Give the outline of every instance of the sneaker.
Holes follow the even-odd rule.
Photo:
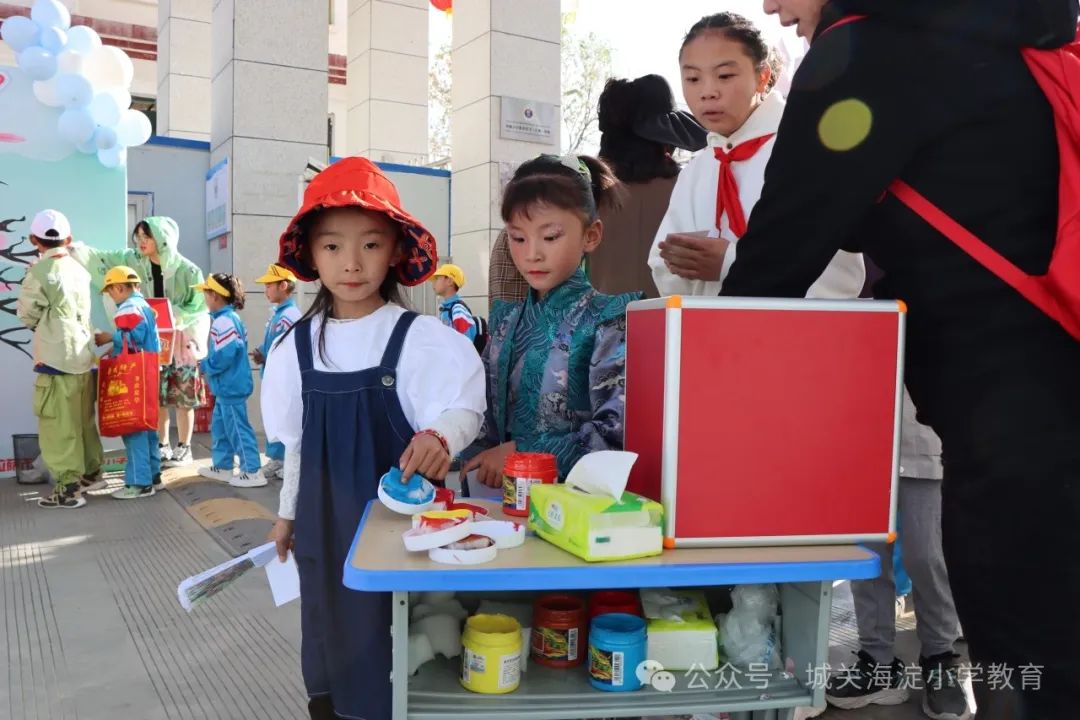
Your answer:
[[[52,508],[73,509],[82,507],[86,504],[86,500],[82,497],[78,490],[78,485],[76,483],[63,487],[56,487],[48,496],[40,497],[38,500],[39,507],[46,508]]]
[[[119,500],[127,500],[151,497],[156,493],[155,488],[152,486],[126,486],[112,493],[112,497]]]
[[[262,469],[262,474],[269,479],[281,479],[283,472],[283,462],[275,459],[270,459]]]
[[[910,695],[905,678],[905,667],[898,658],[888,665],[879,664],[867,653],[861,650],[857,653],[858,661],[850,667],[844,666],[829,678],[826,688],[826,698],[829,704],[842,709],[858,709],[872,704],[881,705],[897,705],[906,702]]]
[[[188,466],[193,463],[193,458],[190,445],[181,444],[177,446],[175,450],[171,452],[171,457],[168,461],[163,461],[163,466],[171,468]]]
[[[233,479],[233,469],[223,469],[212,466],[199,468],[198,475],[205,478],[230,484]]]
[[[100,470],[99,472],[89,476],[82,477],[78,482],[80,492],[96,491],[107,487],[107,481],[101,475]]]
[[[924,688],[922,707],[923,713],[934,720],[968,720],[973,716],[963,687],[960,681],[959,670],[956,661],[958,656],[952,653],[945,653],[926,658],[920,658]]]
[[[234,477],[229,480],[229,484],[234,487],[243,488],[249,488],[262,487],[268,484],[266,479],[261,470],[250,473],[241,472],[238,476]]]
[[[170,445],[166,444],[159,444],[159,453],[160,459],[163,463],[169,461],[173,460],[173,451]]]

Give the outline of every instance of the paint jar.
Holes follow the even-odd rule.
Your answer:
[[[591,622],[589,634],[589,681],[598,690],[619,692],[639,690],[643,684],[637,673],[638,666],[646,660],[647,632],[644,619],[635,615],[619,613],[610,613],[595,617]]]
[[[469,691],[484,694],[506,694],[517,689],[520,682],[522,653],[523,649],[521,627],[517,620],[507,615],[497,614],[477,614],[467,619],[462,637],[461,685]]]
[[[509,515],[527,517],[529,509],[529,489],[531,485],[540,483],[547,484],[555,484],[558,476],[556,459],[554,455],[545,453],[522,453],[509,454],[504,464],[503,475],[503,511]]]
[[[583,664],[587,627],[587,616],[585,602],[580,598],[567,594],[548,594],[537,599],[534,605],[531,645],[531,656],[538,663],[553,667],[569,667]]]
[[[642,610],[639,595],[635,592],[619,590],[594,591],[589,598],[589,609],[590,619],[606,614],[619,613],[641,616]]]

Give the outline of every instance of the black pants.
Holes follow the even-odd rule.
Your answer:
[[[967,406],[950,409],[956,419],[943,433],[945,473],[942,518],[944,551],[955,602],[974,665],[979,720],[1071,720],[1080,716],[1080,560],[1075,541],[1080,525],[1080,371],[1079,363],[1070,369],[1024,368],[981,385],[979,392],[966,395]]]

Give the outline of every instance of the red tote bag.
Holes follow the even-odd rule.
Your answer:
[[[159,416],[159,355],[152,352],[133,352],[128,350],[128,340],[125,334],[122,348],[119,354],[101,359],[98,380],[98,410],[100,435],[108,437],[117,437],[157,429]]]

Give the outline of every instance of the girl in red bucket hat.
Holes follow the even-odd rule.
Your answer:
[[[341,571],[366,504],[375,498],[380,477],[399,465],[406,480],[416,473],[435,481],[444,479],[452,458],[477,436],[486,404],[483,366],[470,341],[435,319],[404,309],[398,287],[423,283],[437,267],[436,243],[430,232],[402,208],[395,187],[372,162],[362,158],[346,158],[317,175],[306,190],[303,205],[281,236],[279,262],[302,280],[319,280],[322,285],[310,310],[269,349],[261,395],[265,431],[286,446],[279,515],[272,534],[282,559],[293,545],[300,574],[302,605],[302,669],[312,718],[391,718],[390,594],[355,592],[342,586]]]

